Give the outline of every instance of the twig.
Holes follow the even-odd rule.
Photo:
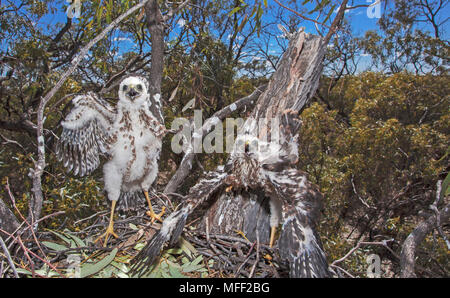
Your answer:
[[[6,138],[4,135],[0,134],[0,137],[6,142],[3,142],[3,145],[9,144],[13,144],[18,146],[24,151],[26,151],[22,145],[16,141]]]
[[[355,278],[354,276],[347,271],[342,268],[339,266],[331,264],[330,267],[335,268],[341,271],[349,276],[349,277],[354,278]]]
[[[0,234],[0,244],[4,252],[8,262],[12,270],[15,277],[17,278],[19,277],[15,267],[14,263],[11,258],[10,254]]]
[[[364,242],[362,241],[357,243],[357,245],[351,249],[348,253],[341,258],[332,262],[331,266],[340,263],[345,260],[351,255],[358,249],[362,246],[365,245],[371,245],[382,246],[389,250],[396,258],[400,258],[387,244],[387,242],[393,241],[393,239],[389,239],[391,240],[387,240],[378,242]]]
[[[436,215],[436,226],[439,233],[444,240],[446,244],[448,249],[450,250],[450,243],[443,230],[441,224],[440,220],[439,211],[437,207],[439,204],[441,200],[442,196],[441,197],[442,185],[442,180],[438,180],[437,184],[436,185],[436,198],[433,204],[431,206],[430,204],[430,209],[434,211]]]
[[[256,245],[256,241],[250,248],[247,254],[245,259],[242,263],[238,268],[236,271],[234,278],[238,277],[239,274],[241,269],[249,260],[251,256],[252,251],[253,251],[255,245]]]
[[[255,271],[255,269],[259,261],[259,252],[260,248],[259,233],[257,228],[256,233],[256,258],[252,268],[250,272],[249,277],[250,278],[252,277]]]
[[[14,208],[19,215],[27,226],[23,231],[25,231],[28,229],[30,229],[30,231],[34,240],[43,256],[45,257],[45,255],[39,242],[36,235],[34,230],[32,227],[32,226],[22,214],[18,208],[16,204],[15,199],[10,189],[9,182],[8,178],[7,177],[5,187],[12,202]],[[37,221],[36,220],[35,225],[39,222]]]
[[[277,0],[274,0],[277,4],[286,9],[290,11],[300,17],[308,21],[314,22],[316,24],[324,26],[328,28],[331,28],[323,23],[319,22],[318,21],[307,17],[292,9],[284,5]]]
[[[78,220],[74,222],[74,225],[76,225],[80,223],[88,220],[99,215],[103,215],[104,214],[109,213],[109,211],[102,211],[98,212],[88,217]]]
[[[353,175],[352,174],[351,182],[353,189],[353,191],[358,198],[362,203],[365,206],[370,209],[375,209],[369,205],[369,204],[364,201],[358,193],[355,186],[354,181]]]

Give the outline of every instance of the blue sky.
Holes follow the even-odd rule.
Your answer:
[[[353,10],[346,12],[346,17],[350,22],[352,26],[354,34],[357,36],[364,34],[365,31],[369,30],[376,29],[377,18],[370,18],[367,12],[368,8],[358,8]],[[68,2],[64,0],[58,0],[53,2],[50,6],[56,8],[56,12],[53,14],[49,13],[40,19],[39,24],[44,28],[48,25],[53,26],[59,23],[64,23],[66,19],[65,6],[67,8]],[[312,22],[305,21],[304,25],[309,33],[316,33],[315,27]],[[366,4],[372,4],[376,0],[355,0],[353,5]],[[278,7],[278,4],[272,0],[268,0],[269,7]],[[446,7],[446,10],[441,13],[446,16],[450,15],[450,7]],[[9,1],[3,1],[3,5],[8,3],[6,2],[11,2],[16,4],[21,1],[11,0]],[[289,6],[288,1],[284,0],[279,0],[287,6]],[[310,9],[314,7],[310,4],[306,4],[306,9]],[[381,6],[381,14],[383,14],[383,9],[384,3]],[[255,0],[247,0],[250,5]],[[267,14],[263,16],[263,20],[269,17]],[[309,17],[314,18],[315,14],[311,15],[306,15]],[[286,15],[291,14],[290,12],[286,10]],[[392,6],[392,0],[389,5]],[[337,11],[338,7],[334,10]],[[335,12],[333,16],[335,16]]]
[[[350,22],[354,36],[362,36],[368,30],[377,30],[377,24],[378,18],[372,16],[368,10],[374,12],[373,8],[363,8],[365,7],[351,10],[346,13],[346,19]],[[36,25],[45,31],[50,30],[56,34],[58,30],[56,24],[60,26],[66,22],[66,13],[65,9],[68,4],[66,0],[59,0],[51,3],[49,8],[54,8],[55,12],[47,14],[40,19]],[[127,52],[133,49],[134,44],[127,36],[116,31],[114,37],[119,51],[116,55],[120,56],[123,52]],[[311,22],[305,21],[300,25],[306,27],[305,31],[311,33],[315,34],[317,33],[315,25]],[[376,0],[357,0],[351,5],[366,4],[371,4]],[[263,23],[271,21],[270,13],[265,12],[262,19]],[[274,49],[271,50],[274,55],[281,55],[281,48],[277,48],[273,41]],[[361,64],[364,65],[368,63],[369,59],[361,53]],[[178,33],[179,28],[176,26],[173,32],[170,33],[169,37],[172,38]],[[268,0],[269,7],[280,7],[272,0]],[[311,10],[313,7],[310,3],[305,6],[306,10]],[[283,10],[283,14],[286,13],[286,16],[293,14],[287,10]],[[284,4],[291,7],[286,0],[279,0]],[[245,0],[251,6],[255,0]],[[5,43],[6,41],[2,41],[0,46],[4,49]],[[380,13],[383,14],[383,3],[380,7]],[[311,18],[315,18],[315,14],[311,15],[305,14]],[[21,2],[16,0],[9,0],[11,2],[16,3]],[[334,12],[330,19],[333,19],[336,14]],[[448,14],[450,15],[449,7],[446,7]],[[8,1],[2,1],[4,6]],[[392,2],[388,5],[393,6]],[[338,8],[334,9],[336,13]],[[280,36],[282,35],[280,30]],[[448,36],[448,34],[443,36]]]
[[[46,30],[49,25],[51,30],[55,28],[55,25],[65,23],[66,19],[66,15],[65,8],[69,4],[63,0],[58,0],[50,4],[50,6],[56,9],[55,13],[49,13],[45,15],[38,21],[37,25],[44,30]],[[376,18],[371,19],[367,17],[366,8],[359,8],[346,13],[346,17],[350,19],[353,27],[355,35],[359,35],[363,34],[367,29],[376,29]],[[317,32],[313,23],[305,21],[302,25],[306,27],[307,32],[315,33]],[[271,0],[268,0],[269,7],[271,6],[278,7],[278,4],[277,4]],[[269,18],[270,18],[269,14],[265,14],[263,17],[263,22]],[[13,3],[17,4],[21,1],[13,0],[9,0]],[[312,8],[311,4],[306,6],[307,10],[308,9]],[[286,15],[292,14],[288,11],[286,11]],[[5,5],[8,1],[3,1]],[[246,1],[250,4],[250,0]],[[281,2],[287,2],[286,0]],[[371,1],[373,0],[366,0]],[[311,17],[310,15],[307,16]]]

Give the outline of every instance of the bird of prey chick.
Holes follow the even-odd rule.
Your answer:
[[[105,237],[104,246],[106,244],[110,235],[118,238],[113,229],[113,218],[115,206],[117,201],[125,203],[138,197],[143,191],[150,210],[147,213],[153,220],[160,220],[164,210],[158,215],[153,210],[148,191],[155,180],[158,172],[158,164],[162,143],[162,139],[166,132],[161,113],[160,94],[150,96],[148,83],[145,78],[137,76],[126,77],[120,84],[118,106],[113,107],[94,93],[89,93],[75,97],[72,101],[74,106],[61,124],[63,128],[61,136],[56,147],[56,151],[58,158],[68,170],[72,170],[75,175],[85,176],[93,172],[100,164],[100,157],[105,155],[107,160],[103,167],[104,185],[108,198],[112,203],[109,226],[106,231],[101,237]]]

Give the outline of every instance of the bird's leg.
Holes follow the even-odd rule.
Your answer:
[[[98,237],[94,242],[96,242],[101,238],[105,237],[105,239],[103,245],[105,248],[110,235],[115,236],[113,237],[118,238],[118,235],[114,232],[113,227],[114,223],[113,218],[116,201],[114,200],[112,200],[112,204],[111,208],[110,219],[109,224],[105,233]]]
[[[146,214],[152,218],[151,223],[152,223],[156,220],[162,222],[161,216],[163,215],[165,211],[165,207],[163,207],[161,213],[158,214],[154,213],[150,199],[148,192],[149,191],[144,191],[144,194],[146,198],[149,207],[149,211],[146,212]]]
[[[271,228],[270,240],[269,244],[270,248],[272,248],[274,241],[276,230],[276,226],[274,226],[272,227]]]

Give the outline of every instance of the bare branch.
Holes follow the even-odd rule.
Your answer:
[[[171,7],[171,8],[168,13],[164,16],[163,20],[166,22],[181,10],[191,1],[189,0],[185,0],[185,1],[176,7],[177,8]]]
[[[442,185],[442,180],[439,180],[436,185],[436,198],[433,204],[431,206],[430,204],[430,209],[434,211],[436,215],[437,224],[436,225],[438,231],[441,236],[444,240],[446,244],[448,249],[450,250],[450,243],[443,230],[441,224],[439,214],[438,206],[441,200],[442,196],[441,197]]]
[[[415,263],[415,257],[416,249],[425,238],[436,226],[437,221],[443,222],[447,222],[450,217],[450,204],[447,204],[439,213],[431,216],[426,220],[420,223],[406,239],[402,246],[400,261],[401,271],[401,277],[407,278],[416,277],[415,270],[414,271]]]
[[[323,23],[319,22],[318,21],[307,17],[292,9],[284,5],[277,0],[274,0],[277,4],[286,9],[290,11],[300,17],[308,21],[310,21],[316,24],[324,26],[328,28],[331,28]]]
[[[345,255],[339,259],[332,262],[333,263],[329,266],[336,266],[337,264],[342,262],[352,255],[354,252],[362,246],[374,245],[377,246],[382,246],[389,250],[396,258],[400,258],[399,257],[387,244],[389,242],[394,240],[392,239],[390,240],[388,240],[376,242],[363,242],[365,241],[358,242],[358,244],[354,247]]]
[[[344,0],[341,5],[336,16],[331,25],[331,27],[324,40],[324,44],[328,44],[328,43],[333,35],[334,35],[340,26],[341,22],[344,17],[348,1],[349,0]]]
[[[7,248],[5,243],[4,243],[3,239],[0,234],[0,245],[2,248],[5,254],[5,255],[13,273],[16,278],[19,278],[16,268],[13,261],[12,260],[9,252]]]

